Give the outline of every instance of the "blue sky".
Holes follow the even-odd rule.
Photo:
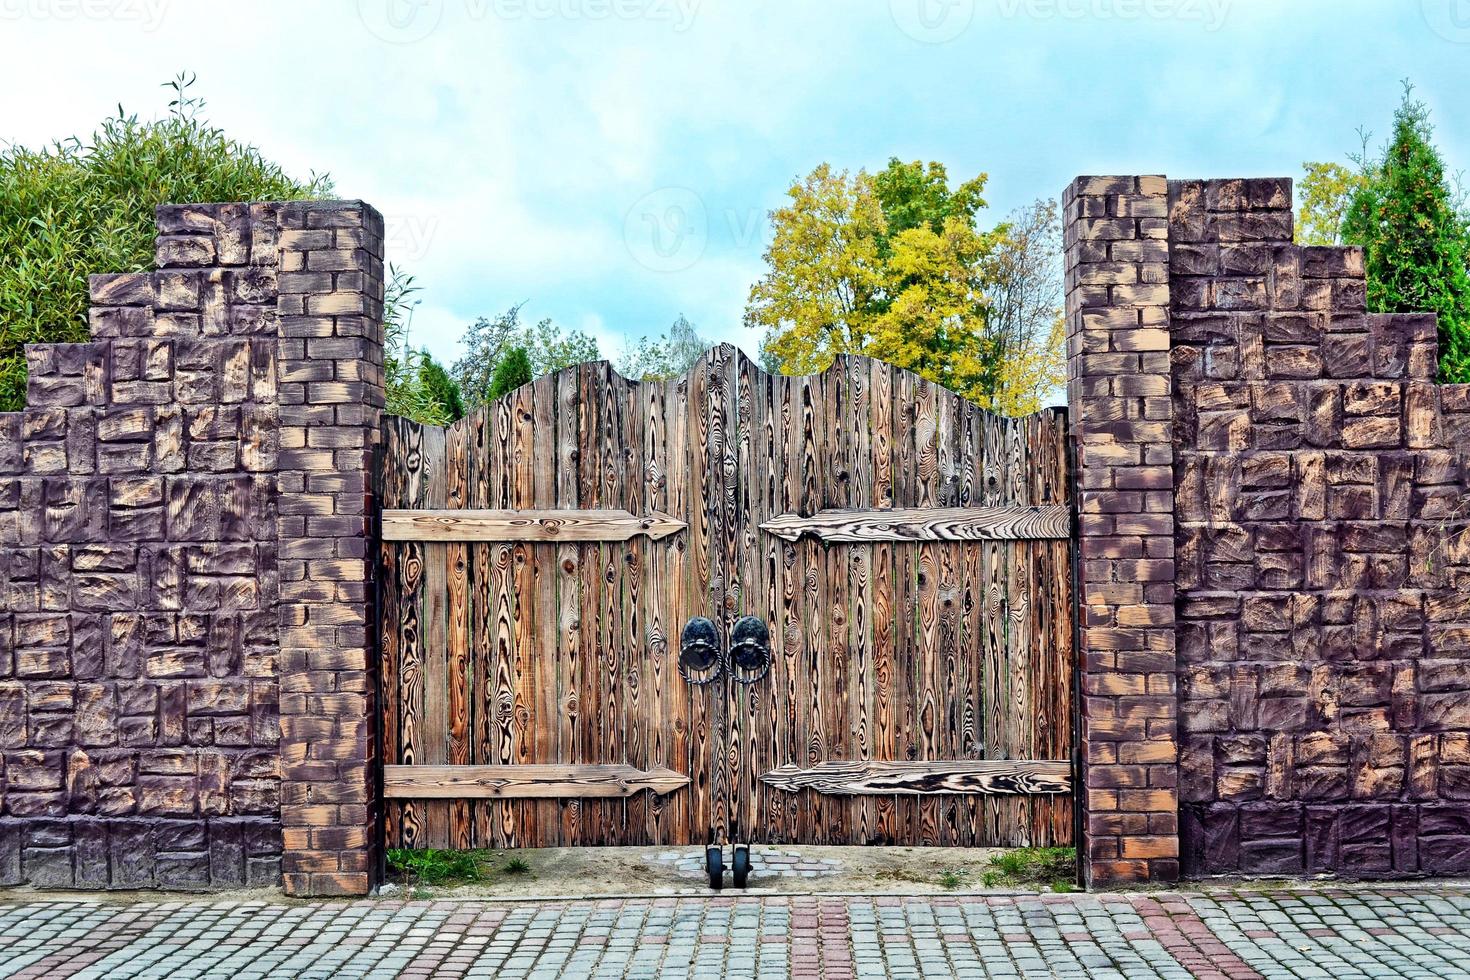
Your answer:
[[[761,274],[767,210],[779,205],[790,182],[824,160],[840,168],[880,167],[889,156],[942,161],[956,179],[987,171],[992,218],[1059,189],[1076,173],[1142,172],[1184,176],[1298,175],[1303,159],[1339,159],[1357,146],[1357,126],[1384,133],[1406,76],[1435,110],[1439,142],[1453,166],[1470,167],[1470,0],[471,0],[0,0],[0,138],[32,144],[90,129],[118,103],[147,114],[163,110],[168,96],[158,85],[181,69],[196,71],[213,120],[296,171],[330,170],[342,196],[366,198],[389,218],[389,258],[414,273],[424,288],[413,339],[450,360],[465,322],[526,300],[528,314],[588,330],[614,355],[625,338],[660,331],[683,312],[707,335],[755,350],[756,338],[739,323],[749,285]]]

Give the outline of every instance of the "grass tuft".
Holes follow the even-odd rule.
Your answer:
[[[985,887],[1020,887],[1045,886],[1056,892],[1074,891],[1077,868],[1075,848],[1065,847],[1044,848],[1021,848],[992,855],[989,860],[990,867],[983,876]]]
[[[461,851],[441,849],[408,849],[394,848],[387,851],[388,869],[392,875],[418,885],[458,884],[482,881],[485,877],[485,851]]]

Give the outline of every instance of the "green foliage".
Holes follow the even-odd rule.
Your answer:
[[[925,165],[919,161],[905,163],[891,157],[885,169],[873,176],[873,189],[882,211],[887,229],[881,240],[879,252],[885,259],[892,254],[892,240],[903,232],[913,229],[925,229],[941,235],[946,224],[951,218],[973,226],[977,213],[987,205],[982,196],[989,175],[983,173],[950,191],[946,166],[935,161]]]
[[[466,414],[458,387],[443,368],[424,350],[411,347],[408,341],[413,311],[418,303],[410,297],[420,290],[413,277],[390,265],[385,291],[384,314],[385,336],[384,368],[387,412],[425,424],[445,426]]]
[[[531,382],[534,377],[530,358],[525,348],[518,346],[509,349],[497,364],[487,400],[493,401]]]
[[[1076,849],[1069,847],[1050,847],[1046,848],[1019,848],[992,855],[989,860],[991,867],[984,873],[985,887],[1046,887],[1059,892],[1073,890],[1077,872]]]
[[[1413,98],[1412,88],[1406,84],[1403,101],[1395,114],[1393,134],[1377,160],[1367,162],[1364,185],[1354,194],[1342,224],[1342,240],[1365,248],[1368,309],[1377,312],[1434,312],[1439,316],[1440,379],[1450,383],[1470,382],[1470,228],[1446,178],[1444,163],[1433,143],[1427,106]]]
[[[189,93],[195,79],[182,75],[167,84],[174,96],[164,117],[144,122],[120,108],[88,138],[66,138],[39,150],[0,144],[0,358],[0,410],[19,410],[24,404],[26,372],[23,349],[25,343],[81,341],[88,339],[88,274],[145,271],[154,265],[154,208],[163,203],[278,200],[324,197],[332,191],[328,177],[315,175],[305,181],[294,180],[252,146],[231,139],[200,115],[206,103]]]
[[[445,414],[450,422],[463,418],[466,413],[465,406],[459,389],[445,368],[424,351],[419,370],[419,382],[428,397],[437,405],[442,406]]]
[[[531,866],[526,860],[520,857],[512,857],[506,861],[502,869],[507,875],[520,876],[528,875],[531,871]]]
[[[683,376],[695,362],[714,345],[699,334],[695,326],[681,314],[666,334],[653,338],[642,336],[624,355],[619,364],[619,371],[627,378],[647,381],[664,380]]]
[[[387,851],[387,864],[391,875],[415,884],[436,885],[450,882],[457,883],[478,882],[485,878],[484,865],[487,855],[482,851],[461,851],[437,849],[415,849],[393,848]]]
[[[601,359],[596,339],[577,329],[565,334],[555,322],[547,317],[534,325],[523,325],[519,315],[524,304],[519,304],[493,318],[479,317],[467,330],[463,340],[465,352],[451,367],[450,372],[469,408],[489,400],[499,363],[514,348],[519,348],[527,355],[532,377],[538,377],[577,364]]]
[[[1341,234],[1343,221],[1355,195],[1367,186],[1368,180],[1364,174],[1337,163],[1323,162],[1305,162],[1304,177],[1298,182],[1296,191],[1299,202],[1296,236],[1298,244],[1318,246],[1338,245],[1342,243]]]

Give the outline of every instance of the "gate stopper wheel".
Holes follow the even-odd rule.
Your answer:
[[[722,890],[724,868],[722,850],[719,846],[711,846],[706,848],[706,865],[711,890]]]
[[[733,853],[732,870],[733,882],[735,887],[743,889],[747,887],[748,876],[751,869],[750,852],[748,845],[737,845]]]

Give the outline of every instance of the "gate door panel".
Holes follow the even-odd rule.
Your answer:
[[[990,845],[1067,843],[1071,836],[1072,642],[1070,488],[1062,411],[1004,420],[897,367],[845,357],[815,377],[768,376],[732,347],[720,346],[677,380],[630,383],[599,362],[540,379],[444,430],[390,418],[379,467],[382,742],[388,846],[489,847],[746,841]],[[679,669],[679,633],[694,616],[712,620],[724,651],[711,683],[690,683]],[[729,657],[733,624],[752,615],[769,628],[769,669]]]

